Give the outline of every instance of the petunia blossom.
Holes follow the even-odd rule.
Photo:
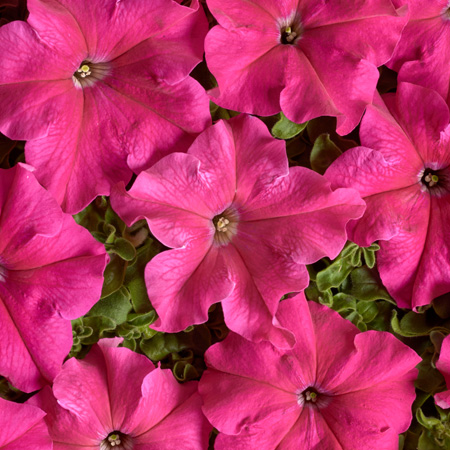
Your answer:
[[[353,221],[348,225],[349,238],[361,246],[366,246],[379,239],[381,250],[377,254],[378,269],[384,285],[400,307],[417,309],[450,290],[450,113],[445,101],[434,91],[407,83],[400,83],[396,94],[389,94],[378,100],[376,106],[369,107],[362,121],[360,131],[362,146],[347,151],[332,164],[324,176],[331,181],[333,187],[351,187],[357,189],[367,204],[367,209],[360,221]]]
[[[392,58],[387,64],[391,68],[399,73],[398,80],[417,84],[437,91],[450,103],[450,67],[449,63],[450,55],[450,0],[407,0],[409,7],[410,17],[408,23],[403,32]],[[398,4],[407,2],[404,0],[395,0]]]
[[[412,420],[411,404],[415,398],[414,382],[420,357],[411,349],[387,332],[369,331],[362,333],[352,324],[327,307],[306,300],[303,293],[281,302],[277,316],[280,323],[296,335],[296,346],[291,350],[280,350],[266,342],[252,343],[233,333],[222,342],[211,346],[204,355],[207,367],[200,382],[199,391],[203,401],[203,411],[208,419],[220,432],[215,442],[215,449],[270,450],[298,449],[307,450],[394,450],[398,448],[398,434],[407,430]]]
[[[281,327],[274,317],[281,297],[290,292],[298,292],[308,285],[308,276],[305,264],[310,264],[325,256],[335,258],[346,242],[345,224],[363,214],[364,206],[356,191],[349,189],[331,190],[329,184],[321,175],[302,167],[289,168],[284,141],[273,139],[262,121],[250,116],[241,115],[227,122],[220,121],[199,136],[186,154],[176,153],[167,156],[145,172],[141,173],[128,193],[123,185],[112,191],[111,204],[128,225],[145,217],[155,237],[172,250],[160,253],[147,264],[145,275],[149,297],[160,318],[151,327],[168,332],[178,332],[190,325],[206,322],[210,305],[221,301],[226,324],[232,330],[251,340],[268,339],[280,346],[292,345],[292,334]]]
[[[301,123],[323,115],[337,117],[337,129],[340,134],[346,134],[356,127],[360,120],[366,105],[371,104],[379,75],[377,68],[389,60],[400,37],[401,32],[406,23],[405,7],[396,10],[390,0],[355,0],[351,1],[333,0],[322,1],[312,0],[228,0],[207,0],[208,6],[219,24],[208,33],[205,42],[206,61],[210,70],[217,80],[218,87],[210,92],[213,101],[223,107],[238,111],[266,116],[282,111],[292,121]]]
[[[54,450],[87,450],[95,448],[101,450],[169,450],[173,449],[200,450],[207,448],[209,433],[213,429],[201,412],[201,400],[197,390],[197,382],[193,381],[181,385],[175,379],[170,369],[155,368],[149,359],[126,348],[117,348],[117,339],[104,339],[94,346],[83,360],[72,358],[68,360],[55,380],[52,389],[46,387],[30,400],[47,413],[45,418],[53,444]]]
[[[86,313],[99,299],[103,282],[103,273],[108,257],[103,246],[94,239],[87,230],[76,224],[71,216],[63,213],[52,195],[38,183],[29,166],[19,165],[7,170],[0,170],[0,374],[8,378],[14,386],[26,392],[37,390],[56,376],[72,345],[72,330],[70,321]]]
[[[5,450],[53,450],[52,442],[48,433],[47,426],[43,419],[45,412],[34,406],[27,404],[20,404],[5,400],[0,397],[0,449]]]
[[[444,409],[450,409],[450,335],[443,340],[441,348],[440,353],[439,359],[436,364],[437,369],[441,372],[445,379],[446,385],[449,390],[435,394],[435,401],[438,406]]]
[[[133,171],[140,171],[174,149],[185,151],[198,133],[210,124],[208,97],[201,85],[187,75],[202,60],[204,36],[207,30],[207,21],[197,0],[189,8],[171,0],[28,0],[29,18],[26,22],[15,21],[0,28],[1,67],[0,78],[0,131],[12,139],[26,139],[25,157],[27,162],[36,168],[36,177],[56,198],[66,212],[79,212],[99,194],[109,194],[111,185],[121,180],[129,182]]]

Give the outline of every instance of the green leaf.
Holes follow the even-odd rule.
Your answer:
[[[376,270],[363,266],[353,270],[351,274],[351,287],[349,293],[358,299],[364,301],[385,300],[395,304],[394,300],[390,296],[384,287]]]
[[[175,377],[178,381],[183,382],[194,379],[198,378],[199,374],[195,367],[191,364],[185,361],[179,361],[174,365],[172,370]]]
[[[327,133],[323,133],[317,137],[314,143],[310,156],[310,160],[311,168],[315,171],[323,175],[327,169],[335,159],[336,160],[342,153],[338,146],[330,139],[330,135]]]
[[[118,237],[120,238],[116,238],[112,244],[106,244],[106,250],[111,253],[111,252],[116,254],[126,261],[130,261],[134,259],[136,255],[136,250],[134,246],[126,239]]]
[[[125,276],[124,283],[131,295],[131,300],[133,305],[133,309],[138,313],[150,312],[153,309],[149,300],[144,276],[146,264],[160,251],[160,244],[149,238],[144,245],[137,250],[136,258],[133,263],[128,266]]]
[[[113,331],[116,327],[116,323],[111,319],[105,316],[86,316],[82,318],[84,328],[85,327],[89,327],[94,331],[89,337],[81,339],[82,345],[91,345],[96,343],[100,339],[107,336],[105,334],[109,331]]]
[[[372,269],[375,266],[376,260],[375,256],[375,252],[371,250],[368,248],[362,248],[363,253],[365,262],[368,267]]]
[[[355,311],[357,306],[355,298],[349,295],[342,293],[337,293],[333,298],[333,304],[332,309],[340,313],[350,312]]]
[[[104,275],[104,282],[102,290],[101,298],[107,297],[121,288],[125,277],[125,273],[128,263],[117,255],[111,254],[111,259],[105,270]]]
[[[356,308],[357,312],[361,315],[364,322],[368,323],[375,319],[378,313],[378,308],[376,303],[368,301],[361,301],[357,303]]]
[[[144,339],[140,341],[140,348],[147,357],[154,361],[159,361],[167,357],[171,352],[177,353],[187,347],[179,342],[176,334],[157,333],[153,338],[149,339]]]
[[[300,133],[306,128],[307,122],[302,124],[297,124],[291,121],[280,111],[280,118],[275,124],[272,128],[272,135],[277,138],[286,140],[294,137]]]
[[[134,326],[137,327],[143,327],[148,326],[155,321],[157,317],[156,314],[156,310],[152,310],[146,313],[132,313],[128,315],[128,322]]]
[[[349,260],[349,258],[338,258],[329,266],[325,269],[321,271],[317,274],[316,281],[318,289],[323,292],[333,287],[339,287],[342,283],[347,277],[353,269],[353,266]]]
[[[126,321],[128,313],[131,311],[132,307],[130,301],[131,296],[128,290],[122,286],[121,288],[110,295],[99,300],[89,312],[89,316],[105,316],[110,318],[115,321],[116,324],[120,324]]]
[[[425,336],[429,335],[431,331],[440,331],[448,335],[449,330],[446,327],[430,325],[427,320],[426,314],[420,314],[410,311],[399,321],[397,315],[397,311],[394,309],[392,313],[391,326],[394,332],[404,337],[410,337]]]

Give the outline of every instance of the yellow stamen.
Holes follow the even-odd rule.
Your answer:
[[[90,69],[88,65],[82,65],[84,66],[80,66],[82,67],[80,68],[82,72],[86,73],[90,71]]]

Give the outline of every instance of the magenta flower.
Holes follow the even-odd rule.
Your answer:
[[[85,314],[99,299],[103,282],[102,276],[107,260],[105,248],[93,238],[87,230],[77,225],[71,216],[63,213],[54,198],[37,182],[29,166],[19,165],[9,170],[0,170],[0,374],[8,378],[14,386],[26,392],[38,389],[56,376],[72,345],[72,332],[70,320]]]
[[[435,394],[435,401],[438,406],[444,409],[450,408],[450,335],[443,340],[441,348],[440,355],[439,359],[436,364],[437,369],[441,372],[444,377],[447,387],[449,390]]]
[[[65,363],[61,372],[54,381],[53,392],[48,386],[31,399],[48,414],[45,418],[50,435],[54,442],[54,450],[86,450],[94,448],[102,450],[116,449],[120,450],[145,449],[171,450],[176,448],[190,450],[199,450],[207,448],[208,437],[212,428],[203,415],[201,409],[201,400],[197,390],[197,382],[191,381],[182,385],[177,382],[169,369],[155,368],[149,359],[126,348],[116,348],[117,339],[107,339],[94,346],[83,360],[72,358]]]
[[[11,402],[0,398],[0,448],[3,450],[52,450],[53,446],[47,430],[47,426],[43,420],[44,412],[38,408],[30,405],[26,403],[22,404]]]
[[[414,83],[438,91],[449,103],[450,99],[449,87],[450,83],[450,67],[449,63],[450,53],[450,0],[408,0],[410,18],[403,32],[392,58],[387,65],[398,72],[398,80]],[[394,0],[398,3],[407,1],[404,0]]]
[[[371,104],[379,75],[377,67],[385,63],[390,59],[405,24],[404,9],[396,11],[390,0],[360,0],[349,2],[338,0],[325,1],[307,0],[250,1],[246,0],[208,0],[207,4],[219,24],[208,33],[205,43],[206,59],[209,68],[218,81],[218,89],[211,91],[212,100],[225,108],[266,116],[283,111],[288,118],[298,124],[322,115],[337,117],[338,133],[347,134],[358,124],[367,104]]]
[[[11,139],[28,139],[25,153],[27,162],[35,167],[38,180],[52,192],[65,211],[72,213],[78,212],[99,194],[109,194],[111,185],[121,180],[128,182],[133,170],[140,171],[174,149],[184,151],[192,142],[195,134],[203,130],[210,122],[208,98],[203,88],[188,75],[202,58],[204,37],[207,30],[207,22],[197,0],[188,8],[170,0],[99,1],[83,0],[28,0],[29,15],[28,22],[14,22],[0,28],[1,67],[0,80],[0,100],[2,104],[0,131]]]
[[[203,401],[203,410],[208,419],[220,432],[215,444],[215,449],[248,449],[357,450],[392,450],[398,448],[398,434],[407,430],[412,419],[411,406],[415,396],[414,383],[417,373],[415,366],[421,359],[415,352],[387,332],[369,331],[362,333],[351,323],[326,307],[313,302],[308,303],[302,293],[294,298],[281,302],[277,316],[280,323],[295,334],[296,344],[292,350],[280,350],[266,342],[252,343],[233,333],[222,342],[214,345],[207,350],[205,357],[208,368],[203,375],[198,388]]]
[[[333,187],[351,187],[357,189],[367,204],[367,210],[361,220],[351,222],[348,227],[349,238],[361,246],[366,246],[379,239],[381,248],[377,255],[378,267],[382,281],[399,306],[416,309],[450,290],[450,242],[448,238],[450,219],[450,146],[449,109],[440,96],[433,91],[407,83],[401,83],[398,88],[397,95],[389,94],[384,97],[385,105],[379,100],[377,106],[369,107],[362,121],[360,133],[362,146],[346,152],[334,162],[325,175],[332,183]]]
[[[251,340],[269,339],[279,346],[293,345],[291,332],[282,329],[274,318],[281,297],[288,292],[299,291],[308,285],[308,276],[305,266],[327,255],[334,258],[346,242],[345,223],[362,215],[364,204],[354,190],[332,190],[321,175],[301,167],[288,168],[284,142],[273,139],[264,124],[257,118],[241,115],[229,121],[217,123],[199,136],[186,154],[175,153],[166,157],[147,171],[140,174],[130,191],[126,193],[123,185],[112,192],[112,206],[128,225],[145,217],[155,237],[173,250],[158,254],[147,264],[145,275],[149,297],[159,316],[152,328],[168,332],[178,332],[190,325],[205,322],[211,305],[221,300],[227,327]]]

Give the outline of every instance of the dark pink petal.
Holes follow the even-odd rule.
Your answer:
[[[280,103],[280,94],[285,84],[285,66],[289,60],[290,50],[278,44],[279,34],[275,26],[271,29],[266,30],[263,35],[260,31],[245,28],[234,30],[229,30],[216,26],[208,34],[205,41],[206,60],[209,68],[217,80],[219,87],[210,91],[212,101],[225,108],[250,113],[266,116],[275,114],[281,110]]]
[[[43,418],[46,413],[36,407],[26,403],[22,404],[11,402],[0,398],[0,448],[6,450],[52,450],[52,442],[50,438]]]
[[[106,433],[94,416],[89,420],[81,420],[68,409],[61,407],[54,394],[49,386],[45,386],[42,390],[30,399],[31,403],[43,409],[47,414],[45,419],[51,439],[53,440],[53,450],[84,450],[87,448],[95,448],[99,446],[99,441]],[[102,405],[107,407],[109,405]]]
[[[341,446],[340,442],[336,438],[327,423],[318,411],[312,408],[304,408],[300,417],[283,439],[279,445],[279,450],[288,450],[295,447],[299,442],[304,443],[306,449],[310,450],[322,448],[329,450],[347,450],[347,448]]]
[[[234,288],[234,283],[229,274],[228,265],[220,248],[195,239],[185,248],[176,249],[161,253],[152,259],[146,267],[145,276],[149,299],[159,316],[159,318],[151,327],[166,332],[180,332],[190,325],[205,322],[208,317],[208,309],[213,304],[227,299]]]
[[[107,376],[107,384],[109,400],[111,411],[113,429],[120,430],[124,432],[133,431],[133,427],[129,424],[133,422],[132,416],[136,414],[142,397],[146,391],[146,377],[151,377],[151,373],[154,369],[154,365],[149,359],[142,355],[136,354],[125,348],[110,347],[109,340],[100,340],[99,345],[105,364],[105,368]],[[91,351],[93,355],[89,354],[91,365],[98,364],[99,354],[94,362],[95,354]],[[152,401],[155,401],[155,397],[152,397]],[[85,384],[89,383],[88,379]],[[158,385],[158,389],[162,387]]]
[[[297,404],[296,394],[292,392],[287,392],[261,382],[238,375],[224,375],[220,372],[207,370],[202,377],[200,392],[203,398],[203,410],[209,421],[223,433],[236,435],[250,427],[263,428],[264,421],[275,422],[281,419],[280,415],[284,416],[283,421],[292,421],[292,417],[299,417],[302,408]]]
[[[333,403],[327,408],[320,410],[322,419],[329,429],[329,434],[333,436],[339,444],[335,450],[359,450],[363,448],[369,450],[389,450],[398,448],[399,432],[388,425],[396,420],[395,415],[399,411],[398,405],[404,400],[396,394],[391,402],[380,400],[379,396],[384,396],[389,399],[392,389],[396,388],[395,384],[390,384],[385,391],[381,389],[369,394],[364,392],[355,394],[353,399],[351,395],[333,398]],[[412,422],[410,408],[411,402],[408,408],[408,414],[402,413],[408,416],[408,423]],[[380,407],[385,409],[377,411]]]
[[[198,159],[190,155],[174,153],[163,159],[150,169],[140,175],[128,193],[123,188],[117,188],[112,192],[111,200],[114,210],[129,224],[133,223],[139,219],[146,218],[149,222],[152,232],[161,242],[170,247],[180,247],[194,239],[201,239],[211,243],[214,232],[212,221],[215,211],[221,206],[213,192],[213,187],[221,188],[217,186],[208,186],[200,170],[201,164]]]
[[[439,370],[444,377],[448,389],[450,386],[450,338],[446,337],[443,341],[441,347],[439,359],[436,364],[437,369]],[[450,408],[450,390],[446,390],[448,391],[441,392],[435,395],[435,400],[437,405],[442,408],[446,409]]]
[[[400,381],[405,383],[403,397],[405,401],[413,400],[415,396],[413,386],[413,382],[417,376],[417,369],[413,368],[422,360],[415,352],[389,333],[370,330],[364,333],[355,333],[354,342],[354,351],[347,353],[346,363],[341,365],[335,364],[334,371],[326,371],[320,370],[322,381],[335,395],[347,394],[372,389],[375,385]],[[383,347],[383,352],[378,351]],[[327,345],[330,349],[330,341]],[[370,364],[365,363],[370,360]]]
[[[281,110],[285,113],[288,118],[297,123],[303,123],[321,115],[340,116],[340,112],[329,92],[321,79],[321,76],[305,53],[297,49],[289,46],[285,51],[285,78],[284,76],[285,87],[281,93],[280,100]],[[298,108],[300,102],[302,107]],[[297,76],[301,73],[302,77]]]
[[[195,66],[202,60],[204,39],[208,30],[208,23],[198,0],[191,2],[190,7],[175,7],[173,3],[159,0],[150,4],[144,1],[136,2],[129,7],[136,7],[139,3],[142,10],[141,25],[149,26],[153,29],[151,33],[152,37],[139,43],[114,59],[114,68],[125,66],[128,73],[132,73],[134,77],[143,77],[163,80],[172,85],[186,78]],[[125,44],[126,39],[122,39],[123,42],[114,48],[113,55],[117,53],[120,47]],[[137,36],[131,36],[135,31],[134,26],[130,31],[129,39],[136,39]],[[160,20],[155,20],[156,16]]]
[[[310,28],[342,23],[350,23],[357,26],[362,19],[370,19],[377,16],[395,16],[396,12],[391,1],[392,0],[355,0],[350,3],[337,0],[329,0],[325,3],[312,0],[301,1],[305,6],[303,8],[305,18],[305,22]],[[367,28],[364,32],[371,32]],[[400,15],[404,12],[399,11]],[[351,42],[357,45],[357,42]],[[316,6],[318,2],[320,6]]]
[[[318,174],[305,168],[292,167],[289,176],[277,178],[276,182],[254,191],[240,212],[244,230],[251,227],[252,233],[259,236],[264,240],[270,236],[270,246],[279,251],[285,249],[294,262],[304,264],[310,264],[327,255],[331,258],[335,258],[345,243],[347,238],[344,228],[348,221],[361,216],[365,208],[364,203],[352,189],[331,191],[330,183]],[[277,235],[273,234],[273,229],[277,229]]]
[[[228,435],[221,432],[216,439],[214,445],[216,450],[226,450],[230,449],[237,450],[258,450],[264,448],[283,448],[278,446],[280,442],[290,429],[296,425],[300,412],[298,406],[295,404],[295,411],[289,411],[279,410],[251,427],[244,425],[241,431],[238,435]]]
[[[197,391],[197,382],[191,382],[181,385],[176,381],[170,370],[164,370],[157,368],[144,379],[142,386],[142,398],[136,409],[129,414],[121,430],[135,437],[136,449],[171,449],[177,446],[188,449],[202,449],[206,447],[211,427],[201,412],[201,401]]]
[[[36,302],[33,298],[17,298],[17,291],[12,295],[0,283],[0,336],[1,344],[0,348],[2,356],[0,363],[0,373],[9,379],[14,386],[23,391],[30,392],[37,390],[50,381],[59,373],[62,363],[72,347],[72,330],[70,321],[62,319],[55,309],[41,301]]]
[[[440,140],[442,131],[446,128],[449,123],[450,117],[449,109],[444,100],[435,91],[408,83],[400,83],[398,89],[398,93],[395,97],[392,95],[385,96],[385,101],[392,115],[398,122],[409,137],[422,159],[427,162],[432,162],[435,150],[435,143]],[[415,108],[410,107],[415,104]]]
[[[282,252],[277,255],[270,254],[270,248],[262,248],[262,243],[258,244],[253,232],[249,237],[251,243],[246,249],[239,238],[223,249],[231,277],[235,284],[234,288],[226,300],[222,302],[225,322],[230,329],[252,341],[270,340],[276,346],[282,348],[292,348],[295,341],[291,333],[279,325],[274,316],[279,305],[279,301],[283,294],[292,290],[296,291],[306,288],[308,281],[308,275],[304,266],[296,264]],[[257,253],[252,255],[252,250]]]
[[[175,448],[182,448],[188,450],[202,450],[207,448],[209,437],[212,427],[206,419],[201,410],[201,399],[197,392],[195,392],[181,404],[182,397],[178,395],[177,398],[179,405],[150,430],[136,438],[136,450],[171,450]],[[177,392],[181,391],[179,384]],[[185,393],[189,390],[185,388]]]
[[[447,292],[450,287],[448,277],[450,250],[449,242],[445,237],[444,227],[450,222],[450,196],[447,194],[441,197],[429,196],[418,196],[417,201],[411,209],[411,217],[408,223],[408,228],[404,228],[400,234],[393,239],[383,244],[378,256],[378,265],[382,281],[398,302],[399,306],[413,308],[428,304],[435,298]]]
[[[136,76],[131,79],[129,74],[132,70],[126,66],[118,68],[113,68],[110,75],[102,81],[105,86],[102,92],[108,102],[108,109],[112,110],[116,122],[123,121],[120,131],[115,133],[123,142],[117,142],[127,149],[128,157],[128,165],[136,172],[146,169],[164,156],[175,151],[185,151],[194,139],[194,135],[204,130],[211,122],[208,97],[198,82],[189,77],[173,85],[168,84],[163,80],[153,81],[146,77],[140,78]]]
[[[76,18],[65,8],[64,1],[52,0],[27,0],[27,7],[30,13],[27,22],[37,32],[37,36],[50,48],[62,54],[73,66],[74,70],[78,69],[77,65],[88,55],[88,47]],[[53,68],[49,69],[48,73],[52,74]]]
[[[57,374],[72,345],[72,332],[69,320],[86,313],[99,298],[103,280],[102,276],[107,260],[107,256],[103,246],[94,240],[88,231],[77,225],[71,217],[63,214],[53,197],[39,185],[28,166],[18,165],[2,174],[0,186],[0,199],[4,200],[0,207],[0,297],[2,301],[0,319],[2,323],[2,353],[6,355],[1,361],[0,373],[9,378],[16,387],[28,392],[40,388],[46,380],[51,381]],[[58,339],[58,346],[53,344]]]
[[[278,18],[290,16],[291,12],[297,10],[298,0],[280,0],[276,2],[269,0],[231,0],[227,2],[226,6],[219,0],[207,0],[208,7],[212,13],[217,19],[220,25],[226,28],[243,27],[258,29],[266,31]]]
[[[66,14],[72,15],[77,22],[86,42],[89,54],[98,61],[111,60],[123,54],[147,39],[156,37],[162,39],[167,35],[170,41],[171,35],[177,36],[177,27],[188,30],[185,22],[189,23],[192,35],[192,47],[185,46],[184,50],[188,49],[201,59],[201,32],[205,24],[197,31],[194,27],[199,25],[197,18],[204,13],[198,7],[198,1],[194,2],[191,8],[182,6],[165,0],[155,0],[150,3],[145,0],[136,0],[132,2],[126,2],[114,0],[104,0],[100,2],[73,2],[69,0],[59,0],[60,4],[67,10]],[[189,74],[187,72],[183,78]],[[186,33],[183,37],[186,39]]]
[[[128,118],[123,115],[116,115],[107,96],[114,92],[100,85],[84,90],[74,90],[74,95],[82,95],[82,100],[74,99],[72,108],[66,110],[50,128],[46,137],[28,142],[26,149],[27,160],[37,168],[36,175],[40,182],[52,192],[65,211],[75,213],[81,210],[99,194],[110,194],[110,185],[122,180],[128,181],[132,172],[126,167],[127,141],[123,137],[121,149],[118,143],[121,131],[132,128]],[[131,132],[130,140],[135,138]],[[102,133],[97,132],[101,129]]]

